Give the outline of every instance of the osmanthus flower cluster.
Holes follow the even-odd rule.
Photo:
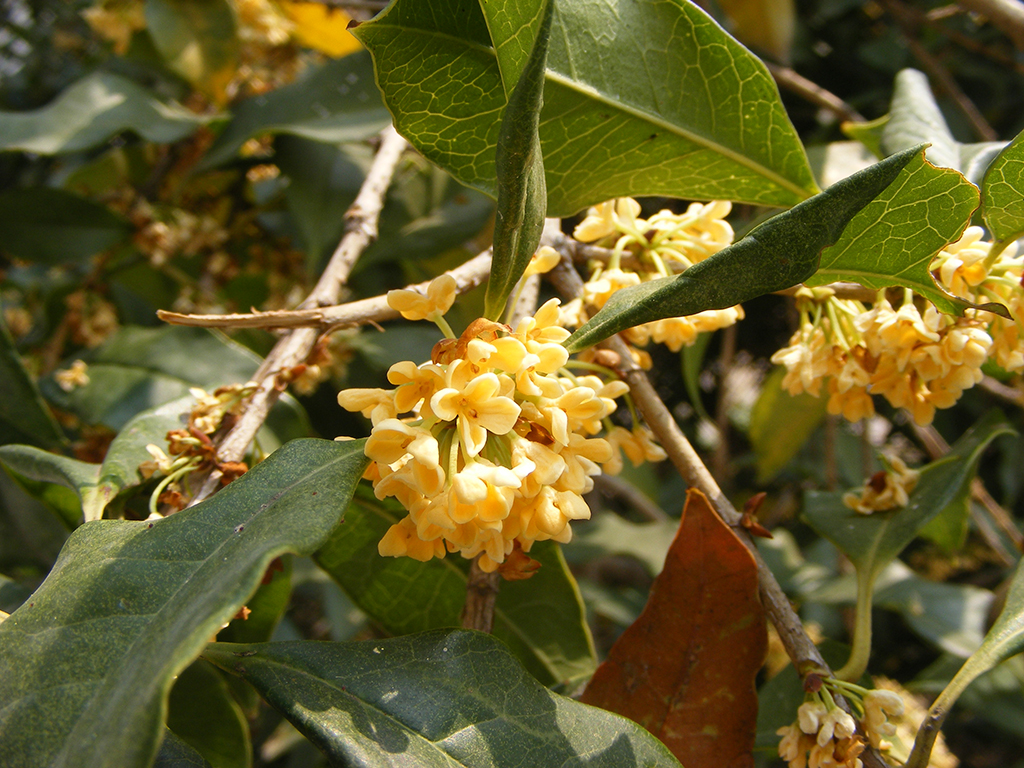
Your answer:
[[[789,345],[773,355],[771,360],[788,368],[782,386],[793,395],[806,392],[818,397],[825,382],[829,412],[855,422],[875,413],[872,395],[882,395],[893,407],[906,409],[918,425],[931,424],[936,410],[953,406],[964,392],[982,379],[982,366],[990,359],[1009,372],[1024,370],[1024,290],[1020,285],[1024,259],[1016,258],[1015,244],[990,259],[991,244],[981,240],[983,230],[971,226],[957,242],[947,246],[932,263],[933,274],[950,292],[975,303],[996,301],[1005,305],[1013,318],[1008,320],[982,310],[968,310],[962,318],[940,313],[932,303],[904,289],[902,300],[895,307],[887,293],[881,291],[870,309],[863,302],[837,298],[829,288],[798,290],[800,325]]]
[[[869,690],[857,685],[828,678],[820,681],[822,685],[818,691],[808,693],[804,702],[798,709],[796,722],[777,731],[782,738],[778,748],[779,756],[793,768],[862,768],[861,755],[866,747],[864,735],[873,747],[883,752],[889,751],[893,745],[886,740],[896,734],[896,728],[888,719],[904,714],[903,699],[895,692],[885,689]],[[856,718],[837,704],[836,699],[841,694],[849,704]]]
[[[872,475],[864,486],[845,493],[843,497],[843,504],[863,515],[869,515],[877,511],[886,511],[907,505],[909,501],[909,494],[916,488],[920,473],[916,470],[911,469],[898,457],[893,456],[884,458],[888,468]]]
[[[367,473],[378,498],[395,497],[409,514],[390,528],[378,545],[381,556],[409,556],[423,562],[453,551],[477,560],[482,569],[493,573],[517,548],[527,553],[537,540],[570,541],[570,522],[591,517],[582,496],[590,490],[601,465],[615,467],[620,447],[632,459],[665,457],[645,429],[613,431],[608,439],[599,436],[628,386],[614,375],[574,374],[573,370],[597,371],[598,365],[570,362],[563,342],[570,333],[558,324],[559,301],[551,300],[513,327],[478,318],[457,338],[443,317],[455,299],[456,283],[446,274],[431,282],[426,296],[407,290],[389,292],[388,303],[408,320],[431,319],[446,333],[426,363],[400,362],[389,368],[388,379],[395,389],[351,389],[340,392],[339,402],[346,410],[362,412],[374,425],[364,451],[372,461]],[[530,269],[541,270],[548,254],[539,253]]]
[[[654,279],[675,275],[732,244],[734,232],[725,218],[731,211],[731,202],[692,203],[684,214],[676,214],[664,209],[647,219],[638,218],[641,211],[640,204],[631,198],[619,198],[590,209],[587,216],[575,229],[573,235],[579,241],[612,248],[613,254],[608,264],[594,262],[581,299],[571,302],[563,311],[563,318],[568,324],[579,325],[585,321],[587,307],[601,309],[616,290]],[[742,307],[734,306],[726,309],[705,311],[686,317],[668,318],[634,327],[624,332],[623,336],[634,345],[645,346],[651,341],[664,344],[674,351],[693,344],[699,333],[726,328],[744,317]],[[629,262],[639,265],[634,268],[626,268],[621,261],[626,254],[635,257]],[[649,368],[649,357],[643,352],[637,357]]]

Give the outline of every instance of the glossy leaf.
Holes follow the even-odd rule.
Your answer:
[[[958,239],[968,224],[979,199],[977,188],[953,170],[933,167],[919,152],[891,184],[855,216],[836,243],[822,253],[819,270],[805,283],[809,285],[821,285],[837,281],[852,281],[871,288],[883,288],[895,285],[907,287],[926,297],[942,311],[951,314],[961,314],[971,304],[946,292],[937,285],[929,270],[933,258],[945,245]],[[986,309],[1006,315],[1006,309],[998,304],[985,304]]]
[[[618,712],[638,722],[662,740],[687,768],[707,768],[751,766],[758,709],[755,681],[767,651],[767,628],[759,597],[757,568],[752,554],[729,527],[719,519],[705,497],[697,489],[689,489],[681,523],[660,575],[655,581],[643,613],[616,642],[584,692],[581,701]]]
[[[164,447],[166,432],[184,427],[195,398],[188,396],[140,414],[128,422],[111,443],[102,463],[97,465],[19,445],[0,447],[0,460],[13,471],[32,480],[60,484],[76,492],[82,503],[81,512],[73,524],[100,519],[108,503],[124,489],[138,485],[143,481],[137,469],[141,463],[152,459],[145,446],[150,443]]]
[[[663,195],[699,199],[726,199],[778,206],[793,205],[817,191],[803,149],[780,101],[775,84],[761,62],[727,34],[696,5],[675,0],[652,3],[620,1],[605,3],[556,3],[540,127],[547,183],[549,216],[568,216],[591,204],[624,195]],[[398,0],[372,22],[361,24],[354,32],[374,56],[379,85],[399,131],[427,156],[467,184],[494,195],[496,174],[493,157],[507,91],[489,35],[495,34],[494,46],[510,59],[524,50],[513,25],[492,24],[490,31],[476,3],[462,4],[449,0],[427,4]]]
[[[985,223],[995,240],[1001,243],[1008,243],[1024,235],[1024,132],[1022,132],[999,154],[989,167],[982,184],[982,212]]]
[[[210,121],[212,117],[198,115],[177,104],[159,101],[150,91],[121,76],[106,72],[96,72],[73,84],[48,105],[36,110],[24,112],[0,111],[0,150],[18,150],[46,155],[80,151],[98,146],[117,134],[129,130],[154,143],[170,143],[183,138]]]
[[[247,721],[239,705],[235,702],[221,673],[208,662],[197,660],[184,669],[175,681],[169,695],[167,725],[175,735],[197,751],[212,768],[248,768],[252,763],[252,748]]]
[[[170,69],[220,103],[227,101],[226,87],[235,74],[239,45],[236,33],[235,12],[227,0],[145,0],[145,14],[147,30],[156,48]]]
[[[545,13],[554,4],[549,0],[485,0],[479,3],[494,49],[506,96],[510,96],[526,68],[545,19]]]
[[[945,719],[956,700],[972,681],[985,672],[1024,649],[1024,563],[1017,565],[1002,612],[983,640],[980,648],[971,655],[930,708],[926,720],[927,728],[922,728],[915,742],[912,754],[906,764],[908,768],[926,768],[935,738]]]
[[[539,244],[547,206],[547,195],[543,160],[538,132],[546,62],[554,0],[545,0],[542,4],[542,21],[529,58],[525,64],[503,112],[496,151],[497,203],[491,268],[485,296],[485,316],[493,320],[501,319],[506,303]]]
[[[251,138],[268,134],[287,134],[331,144],[360,141],[377,133],[389,123],[389,115],[374,84],[372,63],[368,53],[357,53],[311,69],[297,82],[280,87],[266,94],[243,100],[234,107],[231,119],[199,164],[198,170],[206,170],[236,158],[240,147]]]
[[[402,635],[458,624],[465,598],[469,562],[454,556],[422,563],[408,558],[381,558],[376,545],[390,527],[406,514],[394,500],[377,501],[368,489],[360,487],[346,515],[346,520],[316,554],[317,563],[337,582],[359,608],[391,634]],[[578,680],[590,674],[595,666],[594,651],[578,590],[556,543],[538,542],[529,555],[543,564],[531,579],[502,583],[496,602],[493,635],[503,641],[537,679],[546,684]]]
[[[170,683],[200,652],[212,634],[235,613],[256,588],[271,560],[286,552],[309,553],[322,543],[335,526],[366,464],[362,443],[306,440],[290,443],[206,502],[157,522],[99,521],[82,526],[71,536],[51,574],[31,598],[0,625],[0,732],[10,768],[117,766],[145,766],[154,758]]]
[[[796,455],[821,423],[827,412],[827,398],[815,397],[805,392],[794,396],[782,389],[781,383],[786,373],[785,368],[775,367],[766,379],[751,412],[748,436],[754,451],[758,483],[766,483],[776,476]]]
[[[40,187],[11,190],[0,195],[0,249],[19,259],[45,266],[55,266],[68,263],[87,262],[91,257],[116,245],[128,237],[130,226],[127,220],[109,210],[106,206],[61,190]]]
[[[894,559],[930,520],[962,494],[962,488],[970,484],[982,452],[996,436],[1013,433],[998,414],[993,412],[981,420],[960,438],[945,457],[922,468],[917,486],[911,494],[908,505],[893,511],[862,515],[846,507],[839,492],[808,492],[805,497],[805,517],[813,529],[847,555],[861,573],[873,579]]]
[[[785,212],[768,219],[737,242],[672,278],[658,279],[616,291],[598,313],[566,340],[565,345],[570,352],[576,352],[593,345],[626,328],[664,318],[689,315],[708,309],[723,309],[764,294],[793,286],[810,278],[818,268],[823,249],[839,240],[844,229],[857,213],[885,190],[917,153],[911,150],[892,157],[835,184],[823,192]]]
[[[15,443],[28,443],[44,449],[58,449],[67,440],[44,402],[34,381],[27,370],[4,320],[0,313],[0,379],[3,383],[4,392],[0,400],[0,445]]]
[[[204,657],[247,680],[328,756],[332,764],[376,766],[400,765],[523,768],[564,765],[609,766],[679,766],[664,746],[632,722],[548,691],[530,675],[498,640],[482,633],[450,629],[397,638],[350,643],[305,642],[246,645],[212,644]]]

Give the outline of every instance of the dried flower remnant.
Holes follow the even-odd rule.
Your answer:
[[[69,368],[57,371],[54,375],[54,378],[59,387],[66,392],[70,392],[76,388],[88,385],[90,381],[87,371],[88,369],[87,363],[83,360],[79,359],[74,361]]]
[[[611,261],[606,265],[598,263],[593,265],[578,306],[574,303],[565,308],[564,321],[576,327],[586,321],[584,308],[589,306],[599,309],[620,289],[678,273],[716,253],[732,243],[735,234],[725,218],[731,211],[731,202],[717,201],[705,204],[692,203],[682,215],[663,210],[646,219],[639,218],[641,207],[633,198],[619,198],[590,209],[587,216],[574,230],[574,237],[581,242],[593,243],[614,249]],[[674,352],[694,344],[699,334],[727,328],[744,317],[742,307],[736,306],[720,310],[708,310],[684,317],[667,318],[631,328],[622,333],[632,345],[644,346],[651,342],[664,344]],[[627,269],[622,264],[622,256],[627,253],[634,255],[641,265],[638,269]],[[649,368],[649,357],[640,356],[641,365]]]
[[[423,561],[453,552],[478,560],[482,570],[525,578],[532,570],[525,555],[537,540],[567,542],[571,537],[570,521],[591,517],[582,495],[593,488],[593,479],[617,452],[599,434],[628,387],[608,372],[610,380],[591,374],[579,376],[570,372],[567,352],[561,343],[570,333],[558,324],[558,300],[550,300],[514,328],[480,318],[456,338],[442,316],[454,301],[456,286],[449,276],[433,280],[425,296],[411,291],[390,292],[389,303],[405,317],[433,320],[446,335],[433,349],[431,363],[399,362],[391,367],[387,378],[396,388],[343,390],[338,397],[341,407],[363,413],[374,424],[364,452],[373,460],[367,472],[378,498],[395,497],[410,513],[387,532],[377,547],[383,556],[407,556]],[[638,440],[638,450],[652,456],[664,454],[648,440]],[[538,272],[556,261],[545,252],[536,259]],[[511,557],[517,565],[504,567]]]
[[[843,504],[861,514],[869,515],[877,511],[885,511],[906,506],[909,500],[909,495],[917,485],[920,473],[916,470],[909,469],[903,461],[894,456],[886,459],[887,469],[874,474],[863,487],[846,493],[843,497]]]

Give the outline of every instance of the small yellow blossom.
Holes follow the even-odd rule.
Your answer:
[[[457,283],[450,275],[444,274],[429,283],[426,296],[414,291],[405,289],[388,291],[387,300],[389,306],[400,313],[406,320],[420,320],[429,319],[435,315],[439,316],[445,314],[453,304],[457,295]]]
[[[66,392],[70,392],[75,388],[88,385],[91,382],[87,372],[88,366],[84,360],[78,359],[73,362],[70,368],[57,371],[54,375],[54,377],[59,387]]]

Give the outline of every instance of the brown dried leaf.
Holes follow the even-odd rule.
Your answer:
[[[734,532],[717,517],[704,494],[695,489],[689,490],[681,524],[643,612],[614,645],[607,659],[598,669],[581,700],[631,718],[662,740],[687,768],[745,768],[752,765],[757,709],[755,678],[766,657],[767,637],[764,613],[758,597],[758,578],[754,558]]]

